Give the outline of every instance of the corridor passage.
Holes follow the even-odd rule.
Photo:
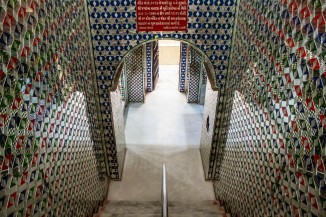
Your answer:
[[[215,198],[211,181],[205,181],[199,150],[202,121],[203,106],[196,104],[188,104],[186,101],[186,96],[178,91],[178,73],[179,67],[176,65],[160,65],[160,76],[156,90],[146,95],[145,103],[130,103],[126,112],[126,138],[127,148],[126,159],[123,171],[122,181],[110,181],[108,200],[153,201],[159,201],[161,198],[162,164],[165,163],[167,167],[167,182],[169,201],[193,201],[214,200]]]

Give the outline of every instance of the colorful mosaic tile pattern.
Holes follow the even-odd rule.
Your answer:
[[[325,56],[326,52],[325,27],[325,2],[318,0],[296,1],[278,1],[274,0],[264,1],[239,1],[239,6],[234,43],[234,49],[231,56],[232,70],[229,93],[234,87],[239,91],[235,93],[232,111],[228,109],[227,113],[232,114],[225,148],[223,153],[224,157],[217,169],[217,180],[215,184],[216,194],[228,210],[235,216],[326,216],[326,179],[325,175],[326,115],[326,77]]]
[[[87,17],[84,1],[18,1],[6,0],[1,2],[0,13],[0,45],[1,49],[0,58],[0,158],[0,216],[91,216],[106,197],[107,187],[107,172],[102,147],[100,122],[96,110],[98,106],[98,97],[94,89],[89,87],[95,85],[91,68],[93,60],[90,54]]]

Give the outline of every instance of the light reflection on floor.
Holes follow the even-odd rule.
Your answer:
[[[182,201],[215,200],[212,183],[204,180],[204,175],[199,151],[200,135],[202,123],[202,118],[203,106],[196,104],[187,104],[185,95],[178,91],[178,66],[165,66],[160,66],[160,76],[157,88],[154,92],[147,94],[145,103],[130,103],[127,110],[126,133],[127,150],[126,159],[123,172],[122,181],[119,182],[111,181],[110,186],[108,200],[115,200],[146,201],[160,201],[161,195],[162,164],[165,163],[167,167],[168,179],[168,192],[170,201]]]

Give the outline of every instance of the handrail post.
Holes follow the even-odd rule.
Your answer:
[[[162,217],[168,217],[168,200],[167,189],[166,172],[166,167],[164,163],[163,167],[163,171],[162,184]]]

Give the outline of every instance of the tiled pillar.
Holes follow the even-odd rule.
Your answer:
[[[152,44],[152,74],[153,90],[154,90],[158,81],[159,77],[159,45],[157,41],[153,41],[151,44]]]
[[[125,59],[127,80],[128,100],[130,102],[144,102],[145,98],[145,82],[144,75],[145,77],[144,58],[144,51],[143,53],[144,46],[139,46],[139,47],[135,49],[128,54]]]
[[[206,179],[212,179],[213,172],[212,168],[213,169],[210,165],[214,165],[215,161],[214,156],[216,155],[212,155],[212,145],[215,134],[216,126],[216,113],[218,98],[218,91],[214,91],[211,87],[211,86],[210,82],[207,82],[206,91],[205,101],[205,105],[203,115],[203,119],[201,135],[200,148],[201,157],[205,176]]]
[[[187,94],[186,92],[187,98],[187,102],[190,103],[197,103],[199,102],[200,92],[201,81],[202,63],[202,53],[191,46],[190,46],[187,58],[188,58],[187,65],[186,78],[187,76]]]
[[[145,47],[146,51],[145,58],[146,65],[145,63],[146,79],[146,88],[147,92],[155,91],[154,90],[156,85],[158,81],[159,75],[159,54],[158,43],[157,41],[154,41],[146,43]]]
[[[125,134],[125,130],[124,109],[125,104],[124,103],[121,99],[121,95],[120,88],[118,88],[114,91],[110,92],[111,106],[112,111],[113,129],[114,134],[115,138],[116,155],[118,170],[119,177],[114,178],[119,180],[121,179],[122,171],[124,163],[126,150]]]
[[[152,71],[153,67],[152,43],[151,41],[150,43],[146,43],[146,75],[147,83],[146,87],[147,92],[149,92],[153,91],[154,87],[153,86],[153,75]]]
[[[124,100],[124,102],[127,98],[126,93],[125,82],[125,78],[124,71],[125,71],[123,68],[120,78],[119,83],[119,87],[122,100]]]
[[[185,92],[186,77],[187,65],[187,51],[188,45],[185,43],[181,43],[180,48],[180,58],[179,75],[179,91],[181,92]]]
[[[198,103],[202,105],[206,104],[205,103],[205,100],[207,84],[207,73],[205,68],[204,65],[202,65],[201,78],[200,86],[199,101]]]

